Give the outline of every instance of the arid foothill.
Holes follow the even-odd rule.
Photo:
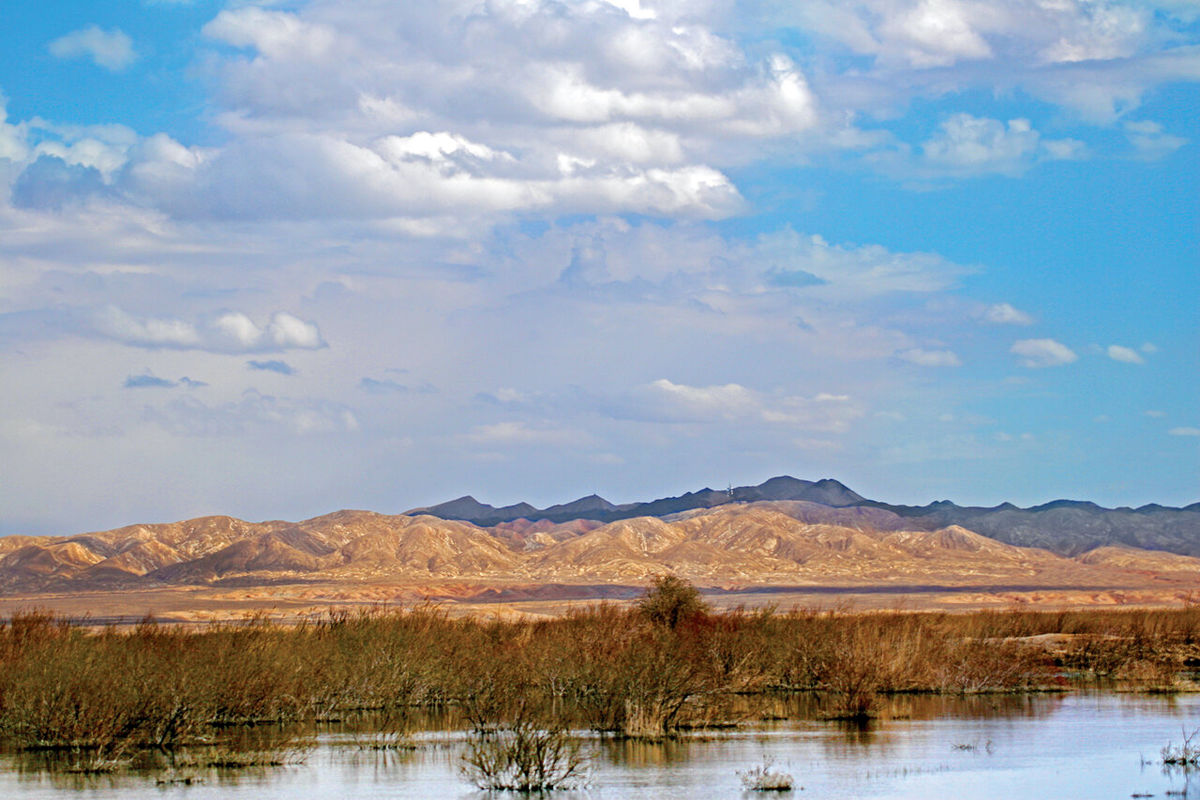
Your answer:
[[[1032,508],[964,508],[945,502],[922,507],[890,506],[865,499],[834,480],[811,482],[780,476],[757,486],[694,492],[682,496],[617,506],[595,496],[541,510],[527,504],[497,508],[466,498],[397,515],[347,510],[297,522],[251,522],[217,516],[61,537],[7,537],[0,540],[0,609],[39,608],[98,622],[133,621],[149,613],[164,621],[229,620],[257,610],[295,619],[322,614],[331,608],[404,606],[427,601],[445,603],[453,613],[556,614],[573,605],[637,597],[653,577],[668,573],[693,582],[715,607],[966,609],[1011,607],[1178,606],[1200,593],[1200,509],[1184,508],[1103,509],[1093,504],[1063,501]]]

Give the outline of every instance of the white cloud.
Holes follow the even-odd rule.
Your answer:
[[[634,164],[656,163],[661,164],[675,164],[685,159],[680,136],[673,132],[650,128],[627,121],[605,125],[595,126],[564,134],[570,145],[587,155],[595,155],[601,158],[616,159]]]
[[[714,219],[742,211],[742,197],[712,156],[737,151],[739,141],[790,139],[823,125],[816,96],[802,71],[781,52],[749,59],[732,38],[716,33],[708,8],[701,6],[531,2],[484,4],[417,2],[384,6],[317,2],[292,11],[249,6],[224,10],[203,29],[208,38],[251,51],[248,55],[221,59],[219,72],[226,111],[218,119],[236,135],[232,144],[213,153],[193,169],[169,168],[172,181],[139,181],[138,197],[181,216],[295,219],[472,217],[465,227],[476,230],[501,214],[552,209],[557,213],[629,213]]]
[[[993,56],[992,49],[972,25],[969,5],[951,0],[920,0],[922,1],[884,19],[878,30],[892,46],[881,51],[885,57],[897,51],[913,67],[931,67],[952,65],[960,60],[986,59]]]
[[[49,52],[58,59],[69,59],[87,57],[99,66],[111,71],[122,71],[133,63],[137,56],[133,49],[131,38],[117,27],[106,31],[94,25],[90,25],[82,29],[71,32],[51,42],[48,46]]]
[[[1114,360],[1126,363],[1135,364],[1141,364],[1145,363],[1144,359],[1135,349],[1119,345],[1109,345],[1106,350],[1108,357]]]
[[[807,0],[803,3],[771,2],[773,24],[798,28],[814,35],[827,47],[836,46],[872,60],[863,80],[841,76],[842,95],[867,114],[919,95],[943,97],[949,92],[974,89],[1007,93],[1018,89],[1040,99],[1067,106],[1072,112],[1108,125],[1139,104],[1147,90],[1167,82],[1196,80],[1200,59],[1184,33],[1181,37],[1179,21],[1194,21],[1196,15],[1179,11],[1186,2],[1094,2],[1090,0],[1012,0],[1002,3],[979,0]]]
[[[266,325],[260,326],[242,312],[226,312],[198,323],[169,318],[138,318],[111,304],[92,314],[89,327],[95,334],[130,345],[149,348],[194,349],[228,353],[246,353],[303,349],[319,349],[325,344],[316,325],[282,311],[274,313]]]
[[[296,14],[252,6],[220,11],[203,29],[205,35],[237,47],[253,48],[266,58],[286,60],[299,59],[315,61],[334,54],[339,37],[334,27],[304,21]]]
[[[403,161],[415,156],[432,161],[447,161],[456,156],[466,156],[477,160],[490,161],[501,158],[510,161],[514,160],[510,154],[496,151],[485,145],[473,142],[461,135],[445,132],[418,131],[409,136],[389,136],[379,141],[375,149],[386,158],[392,161]]]
[[[706,386],[695,386],[659,379],[644,387],[643,399],[650,401],[643,409],[650,419],[679,422],[741,422],[752,421],[832,432],[845,432],[852,421],[862,416],[864,411],[850,396],[824,392],[808,397],[797,395],[765,394],[735,383]]]
[[[1131,56],[1142,42],[1147,26],[1147,15],[1145,10],[1110,4],[1078,4],[1082,14],[1078,25],[1042,50],[1041,56],[1048,62],[1075,62],[1116,59]]]
[[[810,23],[806,26],[843,43],[859,53],[872,54],[884,62],[922,68],[950,66],[960,61],[996,60],[1022,52],[1032,62],[1053,63],[1127,58],[1151,41],[1147,35],[1152,19],[1147,9],[1112,3],[1099,4],[1081,0],[1014,0],[1003,5],[979,0],[919,0],[910,3],[891,0],[862,0],[836,3],[817,0],[794,12]]]
[[[740,384],[729,384],[716,386],[700,387],[674,383],[667,379],[659,379],[650,384],[653,390],[668,399],[670,404],[699,419],[705,419],[717,417],[729,419],[761,412],[761,406],[756,394]]]
[[[94,168],[107,178],[111,176],[127,162],[128,145],[103,141],[95,138],[87,137],[68,143],[60,141],[43,141],[36,146],[33,153],[34,157],[45,155],[57,158],[68,164]]]
[[[1085,150],[1083,144],[1072,140],[1056,140],[1044,141],[1028,120],[1019,118],[1004,123],[998,120],[976,117],[966,113],[957,113],[942,122],[936,134],[922,145],[925,166],[958,175],[994,173],[1014,175],[1022,172],[1038,159],[1072,159],[1082,157]]]
[[[27,158],[29,150],[26,140],[25,125],[14,125],[7,122],[7,98],[0,91],[0,159],[12,161],[23,161]]]
[[[214,52],[207,63],[217,89],[215,118],[230,134],[227,146],[189,149],[162,137],[156,146],[118,148],[102,141],[40,142],[43,152],[101,170],[113,195],[182,219],[381,219],[435,235],[490,226],[515,213],[635,214],[720,220],[746,208],[729,170],[767,152],[799,160],[819,151],[865,149],[881,168],[909,177],[1016,175],[1042,160],[1085,157],[1087,150],[1077,139],[1045,139],[1026,121],[954,115],[909,159],[892,150],[910,148],[882,131],[858,129],[861,115],[891,114],[916,95],[943,96],[975,86],[1006,92],[1020,84],[1057,102],[1127,108],[1147,87],[1200,74],[1200,60],[1179,47],[1159,52],[1167,33],[1155,16],[1122,5],[1024,0],[1002,5],[969,0],[810,2],[750,11],[712,2],[467,3],[420,0],[402,4],[348,4],[316,0],[302,4],[243,4],[223,10],[203,30],[208,39],[243,50]],[[819,64],[832,39],[876,60],[872,68],[806,73],[779,48],[746,45],[734,20],[768,30],[778,22],[817,35]],[[1133,122],[1127,132],[1147,152],[1172,140]],[[0,127],[0,158],[9,138]]]
[[[394,498],[395,482],[327,463],[388,463],[434,494],[439,476],[458,475],[470,490],[488,481],[443,444],[528,448],[499,472],[515,483],[623,459],[629,497],[667,463],[730,463],[735,473],[795,458],[795,442],[844,444],[846,469],[874,460],[882,424],[901,449],[936,427],[949,434],[968,423],[963,398],[979,391],[984,364],[921,378],[907,362],[947,367],[997,344],[1004,331],[963,326],[964,318],[999,325],[1029,325],[1026,310],[971,300],[973,267],[927,252],[823,238],[785,228],[759,235],[765,218],[727,227],[701,223],[758,207],[768,214],[823,200],[796,165],[844,166],[892,152],[906,164],[900,179],[1019,173],[1045,160],[1085,155],[1075,135],[1101,156],[1172,144],[1158,123],[1125,123],[1146,91],[1200,76],[1195,36],[1157,10],[1128,22],[1104,9],[1150,7],[1065,0],[875,0],[778,4],[779,25],[756,16],[764,5],[711,0],[358,2],[226,3],[198,60],[216,144],[4,117],[0,125],[0,188],[61,179],[60,194],[94,192],[75,205],[38,205],[35,191],[0,206],[0,375],[10,419],[30,419],[34,430],[125,432],[130,476],[191,456],[197,473],[223,474],[220,461],[172,437],[254,431],[254,450],[304,467],[320,491],[289,489],[311,504],[358,502],[359,483],[389,484],[377,497]],[[46,458],[47,476],[24,503],[49,508],[61,494],[60,468],[91,445],[34,435],[6,460]],[[300,369],[285,382],[230,361],[228,355],[320,347],[326,337],[335,348],[295,360]],[[206,381],[204,388],[133,394],[118,387],[138,372]],[[1046,365],[1076,358],[1063,344],[1033,338],[1023,363]],[[269,463],[245,482],[267,498],[303,469],[275,476]],[[186,394],[206,402],[136,416],[129,399],[160,404]],[[343,438],[278,455],[301,432],[323,430]],[[265,381],[297,393],[297,398],[242,398],[245,388]],[[401,441],[425,454],[418,467],[400,465],[385,449]],[[231,511],[226,485],[194,503]],[[29,167],[39,155],[71,167],[46,176]],[[1111,126],[1108,132],[1075,134],[1081,115]],[[926,114],[970,108],[931,131]],[[91,463],[114,464],[111,444],[93,446]],[[995,385],[985,391],[1028,391],[1027,378]],[[499,405],[470,399],[500,385]],[[574,442],[585,452],[554,462]],[[396,383],[387,368],[411,369]]]
[[[1007,303],[998,303],[987,307],[983,314],[983,318],[989,323],[998,324],[1031,325],[1034,321],[1031,315]]]
[[[603,1],[623,10],[631,17],[635,19],[655,19],[658,13],[652,8],[644,8],[642,0],[603,0]]]
[[[1139,157],[1148,160],[1158,160],[1171,154],[1186,144],[1188,140],[1184,138],[1167,133],[1161,124],[1153,121],[1126,121],[1123,126],[1126,135]]]
[[[115,306],[109,306],[95,313],[92,321],[96,332],[113,339],[137,346],[192,348],[200,346],[201,338],[195,325],[184,321],[175,319],[135,318]]]
[[[180,216],[261,219],[468,217],[532,211],[611,213],[627,212],[681,217],[722,218],[742,208],[742,197],[724,173],[702,165],[653,166],[604,164],[574,160],[586,169],[549,170],[538,160],[544,153],[520,158],[455,133],[419,131],[407,137],[387,136],[363,146],[335,136],[310,134],[243,140],[217,152],[195,152],[166,147],[130,165],[130,189]]]
[[[912,348],[897,353],[897,357],[908,362],[927,367],[957,367],[962,365],[960,358],[951,350],[929,350],[918,348]]]
[[[1142,413],[1146,416],[1152,418],[1164,418],[1167,416],[1166,413],[1160,410],[1147,410]]]
[[[1176,427],[1169,430],[1168,433],[1173,436],[1196,437],[1200,437],[1200,428],[1187,426],[1185,427]]]
[[[779,232],[761,236],[756,259],[773,267],[772,274],[777,281],[799,272],[816,278],[825,285],[814,287],[811,292],[827,294],[852,294],[858,296],[882,295],[895,292],[935,292],[955,286],[960,278],[972,272],[971,268],[950,262],[937,254],[916,252],[908,253],[890,251],[878,245],[848,246],[831,244],[819,235],[806,236],[787,229]]]
[[[478,426],[462,437],[467,442],[474,445],[490,447],[526,446],[572,447],[584,447],[594,443],[594,439],[587,433],[550,424],[532,426],[524,422],[516,421],[506,421]]]
[[[1012,353],[1020,357],[1018,362],[1023,366],[1033,368],[1041,368],[1065,365],[1077,361],[1078,355],[1065,345],[1053,339],[1027,339],[1015,342],[1010,349]]]

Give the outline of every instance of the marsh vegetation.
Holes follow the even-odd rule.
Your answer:
[[[374,726],[362,747],[404,748],[418,713],[437,711],[480,737],[469,767],[478,783],[525,783],[574,776],[579,766],[563,732],[588,731],[611,737],[661,741],[693,728],[722,728],[761,717],[773,698],[804,692],[818,699],[823,717],[862,721],[878,714],[882,697],[916,693],[963,695],[1056,691],[1097,684],[1158,693],[1189,688],[1191,671],[1200,663],[1200,610],[929,613],[850,613],[816,610],[711,612],[687,584],[662,582],[632,609],[601,604],[547,620],[454,619],[434,605],[375,612],[333,612],[314,622],[284,626],[260,617],[198,629],[165,626],[148,619],[135,626],[88,632],[42,612],[19,613],[0,628],[0,733],[11,749],[54,752],[70,770],[109,770],[136,763],[231,765],[300,757],[313,725],[370,713]],[[529,752],[549,754],[548,773],[520,760]]]

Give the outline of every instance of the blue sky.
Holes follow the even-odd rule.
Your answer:
[[[486,502],[556,503],[595,491],[620,502],[789,474],[839,478],[867,496],[894,502],[1035,503],[1068,496],[1117,506],[1200,500],[1200,5],[1192,0],[876,0],[791,2],[712,0],[257,2],[130,0],[6,4],[0,58],[0,533],[65,533],[213,513],[292,520],[350,506],[393,512],[470,492]]]

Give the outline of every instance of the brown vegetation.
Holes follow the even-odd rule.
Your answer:
[[[619,736],[661,738],[687,727],[719,722],[722,698],[804,691],[822,696],[828,717],[862,719],[875,715],[881,695],[910,692],[964,693],[1060,690],[1096,680],[1116,680],[1133,689],[1179,690],[1200,660],[1200,608],[1169,611],[983,612],[966,614],[706,611],[683,582],[663,579],[637,609],[599,605],[549,621],[456,620],[432,605],[385,613],[332,613],[319,622],[284,627],[259,618],[190,631],[145,621],[131,630],[88,633],[43,613],[22,613],[0,628],[0,733],[20,749],[61,749],[80,755],[79,763],[112,764],[139,752],[175,753],[190,746],[224,744],[250,730],[246,752],[262,752],[293,740],[296,725],[371,710],[385,724],[384,741],[401,741],[412,709],[442,708],[495,743],[552,747],[532,734],[579,726]],[[481,758],[504,755],[480,750]]]

